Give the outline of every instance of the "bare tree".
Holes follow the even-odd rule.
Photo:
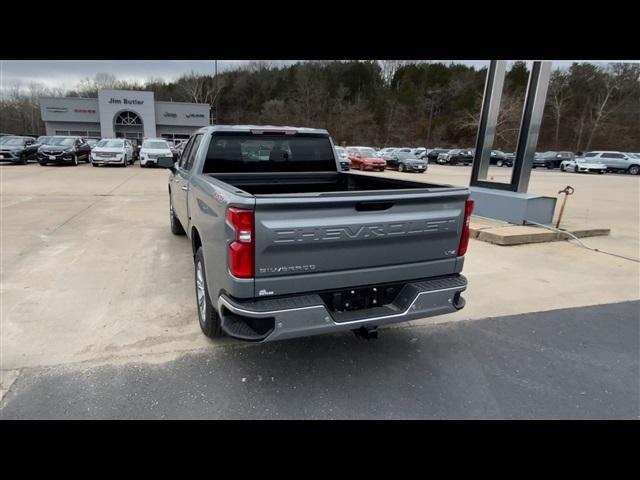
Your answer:
[[[557,68],[552,73],[549,84],[547,100],[548,104],[551,108],[553,117],[555,121],[554,142],[554,148],[559,149],[559,141],[561,122],[566,109],[571,98],[571,94],[568,88],[568,79],[566,73]]]
[[[598,128],[601,124],[611,113],[615,107],[612,102],[612,98],[617,88],[616,77],[606,76],[603,81],[602,87],[597,92],[593,101],[593,119],[588,139],[584,150],[590,150],[591,145],[595,134]]]

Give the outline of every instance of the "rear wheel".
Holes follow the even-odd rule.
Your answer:
[[[560,170],[563,172],[564,172],[566,171],[565,166],[561,164],[560,166]]]
[[[573,171],[575,173],[579,173],[578,166],[576,166],[578,165],[574,166]]]
[[[19,162],[20,164],[25,165],[27,164],[27,157],[26,153],[24,153],[20,156],[20,160]]]
[[[503,167],[504,164],[503,160],[497,160],[496,165],[496,166],[501,167]]]
[[[79,164],[79,160],[77,155],[74,155],[73,158],[73,164],[74,166],[78,166]]]
[[[39,161],[39,164],[42,166],[46,166],[47,164],[47,162],[45,161]]]
[[[206,336],[212,338],[222,337],[224,334],[221,327],[221,323],[219,315],[214,309],[209,297],[204,262],[203,252],[202,247],[199,247],[195,256],[195,285],[197,304],[198,318],[201,329]]]
[[[548,163],[545,165],[547,169],[551,170],[555,168],[554,167],[553,164],[549,163]]]
[[[128,163],[129,163],[126,155],[125,154],[123,161],[123,168],[127,167]]]
[[[640,174],[640,166],[638,165],[633,165],[629,167],[628,172],[628,173],[632,175],[636,175]]]
[[[405,168],[403,164],[401,163],[399,163],[398,166],[398,171],[400,172],[404,172]]]
[[[93,163],[91,163],[93,167],[97,167],[98,165],[97,164],[92,162]]]

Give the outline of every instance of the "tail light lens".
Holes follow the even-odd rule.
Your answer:
[[[230,272],[236,277],[241,278],[254,278],[254,214],[252,210],[246,210],[235,208],[229,208],[227,212],[227,220],[233,228],[235,233],[234,238],[229,247],[229,252],[228,256]]]
[[[468,199],[465,204],[464,222],[458,252],[458,256],[462,256],[466,254],[468,247],[470,235],[470,218],[473,210],[474,204],[474,200]]]

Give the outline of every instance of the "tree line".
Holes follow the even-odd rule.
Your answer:
[[[213,124],[262,124],[304,126],[326,128],[338,144],[354,144],[378,146],[470,147],[474,145],[487,69],[456,63],[388,61],[317,61],[278,65],[263,61],[247,63],[236,69],[221,73],[217,76],[190,73],[173,81],[151,78],[144,82],[123,81],[106,72],[85,79],[69,90],[50,90],[34,83],[8,86],[3,90],[0,105],[0,133],[42,133],[45,129],[40,117],[39,100],[41,96],[95,97],[100,89],[109,88],[154,91],[156,100],[205,103],[211,106]],[[582,62],[552,72],[538,147],[538,151],[553,150],[583,151],[602,149],[640,152],[640,64],[616,63],[603,66]],[[507,152],[515,149],[529,73],[526,62],[514,62],[506,74],[494,147]]]

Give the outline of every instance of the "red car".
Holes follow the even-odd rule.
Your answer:
[[[362,170],[373,170],[384,171],[386,167],[386,161],[376,156],[374,149],[369,147],[347,147],[347,156],[351,164],[352,168]]]

